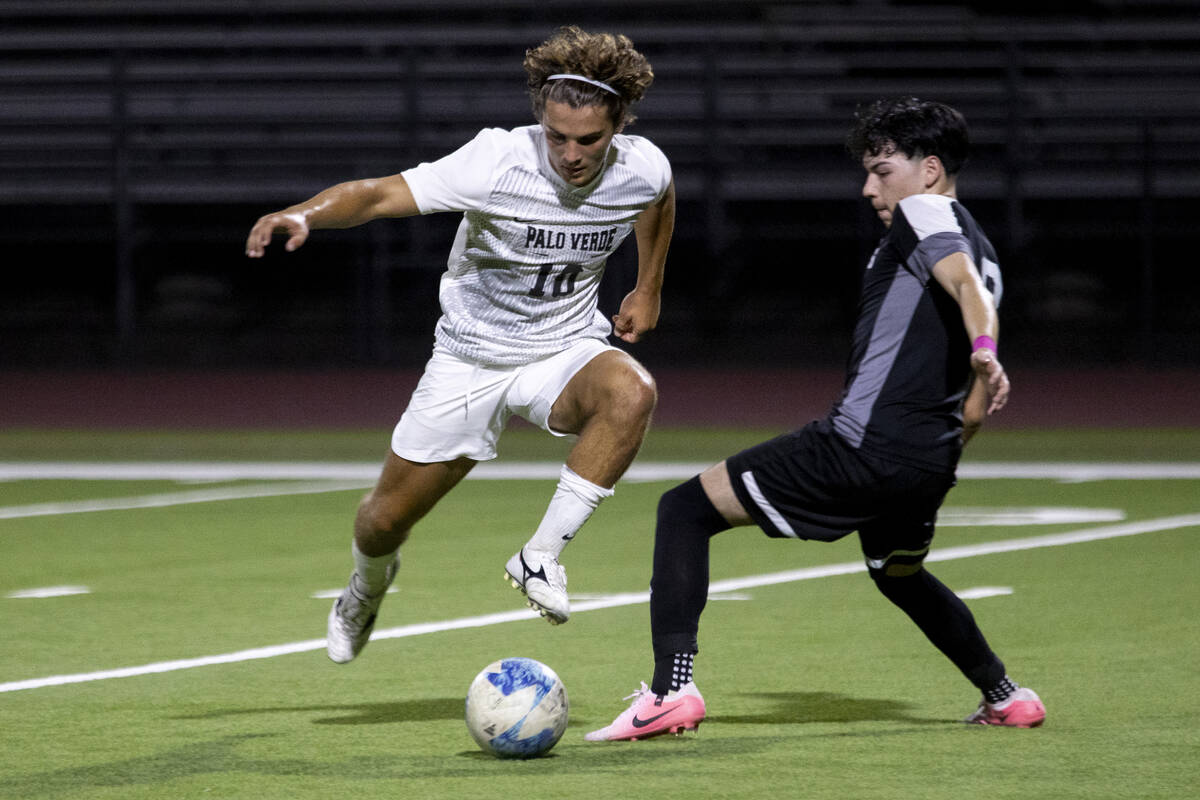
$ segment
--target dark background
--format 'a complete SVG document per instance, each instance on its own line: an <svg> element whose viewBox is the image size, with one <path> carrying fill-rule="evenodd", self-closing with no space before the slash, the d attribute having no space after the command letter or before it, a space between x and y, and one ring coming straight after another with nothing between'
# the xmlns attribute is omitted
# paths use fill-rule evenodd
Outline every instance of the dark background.
<svg viewBox="0 0 1200 800"><path fill-rule="evenodd" d="M445 214L317 233L303 250L250 262L241 251L253 220L341 180L389 174L449 152L484 127L531 123L521 59L563 23L627 33L653 63L657 77L630 130L654 140L674 163L679 203L660 329L634 352L649 366L838 367L845 355L860 271L882 228L859 195L862 172L841 146L855 106L883 95L910 94L951 103L967 114L974 153L959 182L959 196L992 235L1006 280L1001 349L1010 364L1137 367L1200 366L1200 286L1193 244L1200 208L1200 14L1194 2L982 3L876 1L840 2L463 2L459 0L321 0L5 1L0 6L0 238L5 280L0 318L0 369L418 368L428 356L437 309L436 289L458 216ZM632 283L635 266L632 238L612 260L602 303L611 312Z"/></svg>

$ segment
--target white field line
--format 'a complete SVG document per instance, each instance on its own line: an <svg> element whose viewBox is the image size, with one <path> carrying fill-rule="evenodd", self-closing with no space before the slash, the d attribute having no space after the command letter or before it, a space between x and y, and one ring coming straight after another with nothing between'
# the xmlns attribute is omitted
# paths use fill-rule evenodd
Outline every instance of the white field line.
<svg viewBox="0 0 1200 800"><path fill-rule="evenodd" d="M1009 462L966 462L959 465L957 477L971 479L1000 479L1007 478L1056 480L1071 483L1111 480L1137 480L1200 479L1200 463L1193 462Z"/></svg>
<svg viewBox="0 0 1200 800"><path fill-rule="evenodd" d="M87 586L71 585L59 585L11 591L4 595L4 599L42 599L84 594L89 594L91 590Z"/></svg>
<svg viewBox="0 0 1200 800"><path fill-rule="evenodd" d="M0 520L90 512L156 508L187 504L332 492L345 490L369 488L372 484L361 481L341 481L311 482L287 485L275 484L263 484L194 490L127 497L54 502L16 506L0 507Z"/></svg>
<svg viewBox="0 0 1200 800"><path fill-rule="evenodd" d="M1014 593L1012 587L1000 587L983 586L956 592L961 599L979 599L991 597L1010 595Z"/></svg>
<svg viewBox="0 0 1200 800"><path fill-rule="evenodd" d="M1118 522L1125 520L1125 512L1119 509L1068 507L992 507L944 506L938 511L937 528L952 527L1010 526Z"/></svg>
<svg viewBox="0 0 1200 800"><path fill-rule="evenodd" d="M254 480L306 481L289 486L269 485L238 486L124 497L0 507L0 519L162 507L183 504L367 489L374 484L379 468L376 464L323 462L95 462L0 462L0 482L19 480L168 480L187 482ZM1012 478L1049 479L1070 482L1117 479L1200 479L1200 463L1130 463L1086 464L994 463L960 465L958 477L968 479ZM468 475L469 479L500 480L524 479L557 480L560 468L557 462L483 463ZM622 481L633 482L687 479L708 467L701 463L647 463L632 466ZM1087 520L1069 518L1082 510L1014 509L1032 524L1068 524ZM991 522L960 518L969 512L946 509L941 525L1010 524L996 521L993 511L986 512ZM1094 509L1091 513L1109 515L1091 521L1112 521L1118 512ZM1068 514L1065 518L1051 519L1055 513Z"/></svg>
<svg viewBox="0 0 1200 800"><path fill-rule="evenodd" d="M179 505L357 490L365 490L370 485L355 481L324 481L293 484L278 483L191 490L135 496L67 501L0 507L0 520L97 512L161 508ZM1091 522L1118 522L1126 517L1121 509L1106 509L1067 507L968 507L946 506L939 512L938 527L964 527L1075 524Z"/></svg>
<svg viewBox="0 0 1200 800"><path fill-rule="evenodd" d="M189 481L280 480L312 481L334 480L373 485L380 471L379 463L339 462L31 462L0 462L0 481L73 479L78 480L166 480ZM1200 462L963 462L958 469L958 477L966 479L1044 479L1064 481L1200 479ZM487 462L479 465L468 475L468 479L499 480L521 479L558 480L561 462ZM635 462L621 480L634 482L687 479L711 466L711 462Z"/></svg>
<svg viewBox="0 0 1200 800"><path fill-rule="evenodd" d="M947 561L1000 553L1067 545L1183 528L1200 527L1200 513L1099 527L1070 532L942 549L931 553L927 561ZM0 693L125 677L129 677L266 658L324 649L326 640L315 639L212 656L162 662L111 670L63 675L0 683ZM711 582L709 593L739 592L744 589L867 571L864 562L850 562ZM531 609L513 611L435 622L429 622L378 630L373 633L372 640L399 638L539 618ZM635 592L608 596L575 604L572 611L577 613L649 602L649 592Z"/></svg>

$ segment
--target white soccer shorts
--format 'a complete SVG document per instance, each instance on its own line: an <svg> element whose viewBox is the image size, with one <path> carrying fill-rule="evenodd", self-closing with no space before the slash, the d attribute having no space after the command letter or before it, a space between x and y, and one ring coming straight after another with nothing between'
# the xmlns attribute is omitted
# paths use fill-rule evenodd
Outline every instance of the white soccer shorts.
<svg viewBox="0 0 1200 800"><path fill-rule="evenodd" d="M489 367L466 361L442 349L435 349L404 413L393 431L391 449L400 457L419 463L443 462L465 456L477 461L495 459L498 438L513 414L557 436L568 435L549 428L549 416L554 403L572 377L597 355L616 348L599 339L585 339L552 356L518 367Z"/></svg>

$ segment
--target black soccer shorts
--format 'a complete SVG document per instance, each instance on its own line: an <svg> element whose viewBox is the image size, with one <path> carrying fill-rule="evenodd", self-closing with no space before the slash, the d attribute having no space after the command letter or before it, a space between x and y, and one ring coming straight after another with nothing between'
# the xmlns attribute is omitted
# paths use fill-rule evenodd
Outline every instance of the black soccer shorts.
<svg viewBox="0 0 1200 800"><path fill-rule="evenodd" d="M896 576L918 571L932 541L938 508L955 482L953 473L931 471L865 454L850 447L825 420L818 420L802 428L747 449L725 460L735 493L754 521L771 537L835 541L857 530L869 568Z"/></svg>

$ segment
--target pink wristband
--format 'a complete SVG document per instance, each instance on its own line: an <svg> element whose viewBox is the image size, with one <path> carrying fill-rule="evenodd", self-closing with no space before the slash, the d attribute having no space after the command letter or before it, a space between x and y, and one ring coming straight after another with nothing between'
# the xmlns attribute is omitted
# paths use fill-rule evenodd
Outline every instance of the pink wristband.
<svg viewBox="0 0 1200 800"><path fill-rule="evenodd" d="M973 351L985 348L989 349L994 353L998 352L996 342L990 336L982 335L976 338L973 342Z"/></svg>

